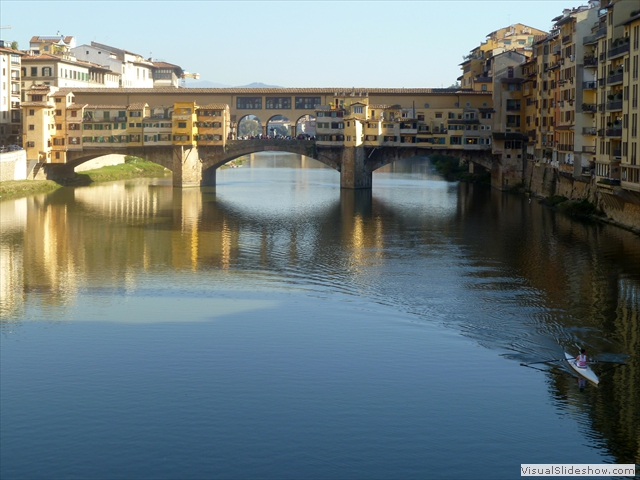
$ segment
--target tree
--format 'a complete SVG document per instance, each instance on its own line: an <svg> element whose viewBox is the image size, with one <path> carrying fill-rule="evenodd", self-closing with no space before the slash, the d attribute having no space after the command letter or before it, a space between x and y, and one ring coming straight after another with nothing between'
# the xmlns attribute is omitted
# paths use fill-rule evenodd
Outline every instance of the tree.
<svg viewBox="0 0 640 480"><path fill-rule="evenodd" d="M18 42L16 41L12 41L11 44L11 48L15 50L18 50Z"/></svg>
<svg viewBox="0 0 640 480"><path fill-rule="evenodd" d="M262 133L262 129L260 124L257 120L246 118L239 123L238 129L238 136L242 136L247 135L252 136L256 136Z"/></svg>

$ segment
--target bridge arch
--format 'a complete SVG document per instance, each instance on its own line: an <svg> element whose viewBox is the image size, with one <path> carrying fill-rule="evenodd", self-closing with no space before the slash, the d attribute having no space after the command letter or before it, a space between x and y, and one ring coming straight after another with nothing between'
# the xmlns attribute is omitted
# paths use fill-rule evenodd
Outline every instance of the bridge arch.
<svg viewBox="0 0 640 480"><path fill-rule="evenodd" d="M240 157L254 153L265 152L280 152L296 154L317 160L335 170L340 171L341 149L323 149L319 155L315 141L309 140L283 140L285 139L273 140L256 139L254 140L239 140L227 142L227 146L223 149L213 149L208 152L202 152L201 157L202 164L204 170L216 169L229 162Z"/></svg>
<svg viewBox="0 0 640 480"><path fill-rule="evenodd" d="M266 124L263 125L263 122L258 116L251 113L247 113L237 120L235 129L238 139L247 136L256 136L264 133L264 131Z"/></svg>
<svg viewBox="0 0 640 480"><path fill-rule="evenodd" d="M290 119L284 115L280 114L276 114L271 116L266 123L266 134L273 138L277 135L285 136L290 136L292 128L292 123Z"/></svg>
<svg viewBox="0 0 640 480"><path fill-rule="evenodd" d="M295 126L294 136L303 135L308 135L315 138L316 132L316 116L308 114L304 114L299 117L296 121Z"/></svg>

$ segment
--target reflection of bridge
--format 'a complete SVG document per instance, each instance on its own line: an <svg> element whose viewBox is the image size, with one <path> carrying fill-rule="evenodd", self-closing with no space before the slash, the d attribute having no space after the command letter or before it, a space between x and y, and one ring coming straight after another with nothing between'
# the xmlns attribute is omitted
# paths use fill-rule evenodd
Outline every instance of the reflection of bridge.
<svg viewBox="0 0 640 480"><path fill-rule="evenodd" d="M495 163L489 150L453 150L445 148L431 148L411 146L403 147L370 147L322 146L311 140L235 140L226 142L226 146L199 146L191 148L180 146L134 147L115 147L111 149L99 148L69 151L66 164L49 164L45 166L50 176L70 174L77 165L109 153L137 156L159 164L173 172L173 184L177 187L196 185L205 186L214 186L216 169L234 159L248 154L267 151L278 151L292 153L312 158L340 172L340 183L342 188L372 188L372 172L385 165L401 159L432 154L443 154L455 156L469 163L492 171L492 176L500 171L500 166Z"/></svg>

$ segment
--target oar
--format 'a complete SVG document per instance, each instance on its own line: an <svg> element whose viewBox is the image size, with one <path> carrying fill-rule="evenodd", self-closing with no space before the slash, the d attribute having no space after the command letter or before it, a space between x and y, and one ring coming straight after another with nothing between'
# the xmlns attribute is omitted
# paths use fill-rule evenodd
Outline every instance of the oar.
<svg viewBox="0 0 640 480"><path fill-rule="evenodd" d="M605 363L623 365L627 365L627 363L618 361L611 361L599 360L595 360L591 362L588 363L592 364Z"/></svg>
<svg viewBox="0 0 640 480"><path fill-rule="evenodd" d="M521 366L527 366L535 364L547 363L565 360L567 359L563 358L561 359L553 359L541 361L525 363L520 363Z"/></svg>

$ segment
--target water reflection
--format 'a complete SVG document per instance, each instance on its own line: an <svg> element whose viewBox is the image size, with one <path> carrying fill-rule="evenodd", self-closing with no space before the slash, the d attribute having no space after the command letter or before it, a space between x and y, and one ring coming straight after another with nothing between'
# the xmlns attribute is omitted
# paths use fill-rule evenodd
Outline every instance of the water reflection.
<svg viewBox="0 0 640 480"><path fill-rule="evenodd" d="M375 174L373 191L339 190L336 173L328 169L302 169L300 160L288 158L278 176L257 167L284 164L275 156L261 162L254 158L242 169L219 172L217 189L173 189L168 181L130 181L72 189L0 203L1 224L0 253L0 309L3 327L34 318L72 319L71 311L80 295L131 295L143 288L169 288L178 274L205 273L231 287L251 284L254 289L294 289L320 293L331 292L366 298L414 314L417 320L450 325L488 347L512 352L517 359L555 358L562 349L585 345L589 351L631 355L628 365L603 373L608 379L597 389L575 383L571 376L550 374L550 394L571 406L620 463L640 462L640 408L639 323L640 247L637 236L606 225L575 221L518 198L472 185L459 185L440 181L425 161L397 164ZM231 305L218 304L211 310L230 311ZM148 317L162 319L162 302L158 303L158 315ZM113 317L126 322L126 310Z"/></svg>

